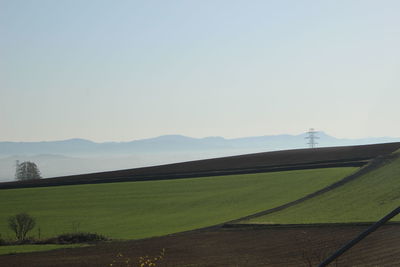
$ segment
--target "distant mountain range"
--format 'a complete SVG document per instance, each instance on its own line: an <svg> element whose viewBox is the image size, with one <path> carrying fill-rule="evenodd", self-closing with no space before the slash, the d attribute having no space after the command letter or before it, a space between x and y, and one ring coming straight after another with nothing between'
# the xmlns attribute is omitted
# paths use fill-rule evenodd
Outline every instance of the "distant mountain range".
<svg viewBox="0 0 400 267"><path fill-rule="evenodd" d="M307 148L306 134L299 135L284 135L264 136L227 139L219 137L194 138L178 135L166 135L154 138L125 142L112 142L98 143L82 139L73 139L61 141L41 142L0 142L0 181L9 181L14 179L15 167L16 160L23 161L33 161L38 165L43 177L51 177L76 174L123 169L156 165L202 159L277 150ZM317 147L340 146L395 142L400 142L400 138L390 138L386 137L378 138L352 139L338 139L321 132L317 134L319 138Z"/></svg>
<svg viewBox="0 0 400 267"><path fill-rule="evenodd" d="M127 142L111 142L97 143L83 139L72 139L61 141L37 142L0 142L0 156L23 155L55 154L72 156L115 155L127 155L147 153L195 152L226 151L249 152L256 152L286 149L304 148L307 147L306 140L306 133L298 135L283 135L263 136L228 139L220 137L193 138L180 135L165 135L154 138L138 140ZM353 139L339 139L328 135L323 132L318 132L318 143L317 147L339 146L392 142L400 142L400 138L381 137L375 138Z"/></svg>

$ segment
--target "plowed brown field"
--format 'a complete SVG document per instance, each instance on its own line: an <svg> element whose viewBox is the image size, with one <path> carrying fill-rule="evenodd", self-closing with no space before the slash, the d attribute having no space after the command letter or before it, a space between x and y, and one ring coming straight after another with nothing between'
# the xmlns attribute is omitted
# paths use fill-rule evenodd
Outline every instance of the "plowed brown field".
<svg viewBox="0 0 400 267"><path fill-rule="evenodd" d="M139 257L147 255L152 256L157 256L161 250L165 249L165 259L157 264L157 266L251 266L316 266L323 258L367 228L367 224L363 226L351 225L349 226L307 226L292 228L236 229L219 229L203 231L197 231L143 240L107 243L89 247L74 249L63 249L55 251L0 256L0 266L62 267L79 266L109 266L116 259L124 260L128 258L136 264ZM400 266L400 225L385 225L343 255L338 262L332 264L329 266ZM122 257L116 258L117 253L122 253ZM126 264L113 266L128 266Z"/></svg>

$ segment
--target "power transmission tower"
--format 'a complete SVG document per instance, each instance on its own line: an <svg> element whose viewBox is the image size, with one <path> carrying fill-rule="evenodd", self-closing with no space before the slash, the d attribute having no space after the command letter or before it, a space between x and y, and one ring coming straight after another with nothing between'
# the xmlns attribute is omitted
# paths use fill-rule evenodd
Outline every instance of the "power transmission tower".
<svg viewBox="0 0 400 267"><path fill-rule="evenodd" d="M315 142L317 141L315 140L320 138L315 135L318 133L318 132L313 129L315 128L310 128L308 132L307 133L307 137L305 137L305 139L309 139L307 144L308 144L310 148L315 148L315 146L319 143Z"/></svg>

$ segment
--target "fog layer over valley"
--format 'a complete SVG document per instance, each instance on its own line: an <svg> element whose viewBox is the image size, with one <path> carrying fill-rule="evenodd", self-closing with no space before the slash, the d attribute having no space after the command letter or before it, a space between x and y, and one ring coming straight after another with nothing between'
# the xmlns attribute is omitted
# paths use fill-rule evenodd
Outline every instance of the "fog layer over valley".
<svg viewBox="0 0 400 267"><path fill-rule="evenodd" d="M194 160L277 150L307 148L306 133L298 135L284 135L264 136L227 139L219 137L194 138L178 135L167 135L154 138L125 142L115 142L97 143L82 139L72 139L63 141L45 142L0 142L0 181L9 181L14 180L16 161L32 161L37 164L44 178L85 173L134 168ZM391 138L387 137L358 139L338 139L321 132L317 134L319 138L317 147L356 145L392 142L399 142L400 138Z"/></svg>
<svg viewBox="0 0 400 267"><path fill-rule="evenodd" d="M116 170L158 165L185 161L233 155L238 153L220 152L215 151L210 153L204 152L195 153L183 152L136 154L129 156L117 156L113 155L107 156L77 157L58 155L33 155L29 156L25 155L17 155L0 158L0 182L14 180L15 172L16 160L23 161L31 161L37 164L41 172L43 178L47 178L68 175L87 173Z"/></svg>

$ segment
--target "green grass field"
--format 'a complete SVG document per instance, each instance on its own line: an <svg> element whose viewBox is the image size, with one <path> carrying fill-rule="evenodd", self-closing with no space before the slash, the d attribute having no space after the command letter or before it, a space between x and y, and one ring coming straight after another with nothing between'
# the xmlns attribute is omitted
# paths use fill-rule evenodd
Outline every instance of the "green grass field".
<svg viewBox="0 0 400 267"><path fill-rule="evenodd" d="M49 244L47 245L24 245L4 246L0 246L0 255L10 254L23 253L32 252L45 251L58 249L65 248L73 248L85 246L87 245L78 244L62 245Z"/></svg>
<svg viewBox="0 0 400 267"><path fill-rule="evenodd" d="M297 205L281 211L249 220L248 223L268 223L291 224L314 223L336 223L359 222L369 222L376 221L392 210L400 205L400 157L393 161L343 186ZM391 219L394 221L400 221L400 215Z"/></svg>
<svg viewBox="0 0 400 267"><path fill-rule="evenodd" d="M132 182L35 188L0 190L0 234L4 237L12 238L12 233L7 227L7 217L20 212L27 212L36 218L38 227L30 234L37 237L37 230L39 226L42 237L49 237L74 230L96 232L112 238L124 239L141 238L162 235L209 226L238 218L283 204L297 199L333 183L357 170L359 168L332 168L324 169L305 170L202 178L141 182Z"/></svg>

